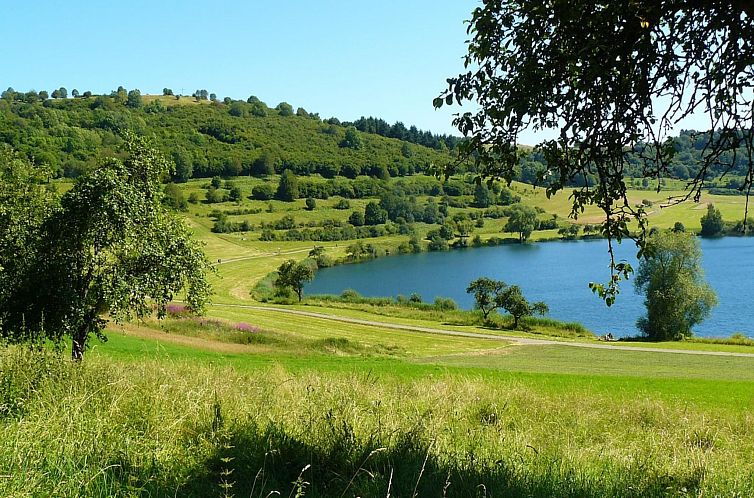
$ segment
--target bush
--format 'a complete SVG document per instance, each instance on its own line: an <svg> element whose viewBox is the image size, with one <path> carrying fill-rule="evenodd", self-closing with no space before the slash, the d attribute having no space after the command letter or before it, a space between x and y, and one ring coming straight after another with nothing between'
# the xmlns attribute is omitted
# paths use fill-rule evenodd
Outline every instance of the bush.
<svg viewBox="0 0 754 498"><path fill-rule="evenodd" d="M275 192L274 188L270 184L266 184L258 185L252 188L252 198L258 200L270 200L274 198Z"/></svg>

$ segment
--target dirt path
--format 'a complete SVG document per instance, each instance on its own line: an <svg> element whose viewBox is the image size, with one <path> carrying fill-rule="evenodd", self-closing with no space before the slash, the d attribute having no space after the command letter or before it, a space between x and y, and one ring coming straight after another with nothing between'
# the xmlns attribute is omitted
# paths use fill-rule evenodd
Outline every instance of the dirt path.
<svg viewBox="0 0 754 498"><path fill-rule="evenodd" d="M443 329L360 319L322 313L266 306L229 304L218 303L211 305L217 307L225 307L242 308L273 312L284 313L334 321L386 328L450 336L468 337L489 340L504 341L519 345L553 345L585 348L664 353L736 357L749 357L754 358L754 353L747 353L716 351L707 351L629 346L614 344L603 344L580 342L570 342L547 339L540 339L501 335L497 335L448 330Z"/></svg>

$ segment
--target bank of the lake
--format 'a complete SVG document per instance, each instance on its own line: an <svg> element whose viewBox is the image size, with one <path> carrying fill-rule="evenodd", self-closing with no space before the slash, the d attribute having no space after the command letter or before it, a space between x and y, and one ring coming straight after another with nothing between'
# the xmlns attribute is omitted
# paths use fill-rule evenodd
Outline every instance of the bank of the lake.
<svg viewBox="0 0 754 498"><path fill-rule="evenodd" d="M438 296L454 298L462 308L473 307L473 299L464 292L468 282L480 276L487 276L520 285L529 299L544 300L550 307L550 316L559 320L580 322L598 334L609 331L618 336L637 335L635 321L644 313L643 298L635 293L632 282L624 283L617 303L609 309L587 288L590 281L605 282L608 278L608 257L604 240L531 243L386 257L356 265L345 265L320 270L306 289L307 293L336 294L349 287L367 296L386 296L420 294L426 301ZM694 329L698 336L726 336L738 331L754 337L754 313L746 304L746 297L754 294L754 238L725 237L717 239L702 239L703 263L708 280L718 295L719 303L709 319ZM637 266L635 246L630 241L617 246L617 257Z"/></svg>

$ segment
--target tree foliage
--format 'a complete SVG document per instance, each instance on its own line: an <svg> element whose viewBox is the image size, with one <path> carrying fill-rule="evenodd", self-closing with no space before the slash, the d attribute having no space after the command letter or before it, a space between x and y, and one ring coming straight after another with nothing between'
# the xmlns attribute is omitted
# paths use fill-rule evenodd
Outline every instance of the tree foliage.
<svg viewBox="0 0 754 498"><path fill-rule="evenodd" d="M537 213L534 208L520 204L515 204L509 210L508 220L504 228L505 232L519 233L519 242L525 242L531 234L537 227Z"/></svg>
<svg viewBox="0 0 754 498"><path fill-rule="evenodd" d="M303 288L305 284L313 279L314 275L314 271L311 266L303 262L297 262L294 260L287 260L277 269L278 275L274 285L279 288L291 288L296 294L300 302L303 296Z"/></svg>
<svg viewBox="0 0 754 498"><path fill-rule="evenodd" d="M542 301L531 303L524 298L521 288L515 284L504 289L497 297L497 305L501 308L506 310L514 319L513 328L518 329L521 318L538 314L542 315L546 314L549 310L548 306Z"/></svg>
<svg viewBox="0 0 754 498"><path fill-rule="evenodd" d="M469 284L466 290L467 294L473 294L476 309L478 309L482 312L484 320L487 320L490 313L499 307L498 296L508 287L505 282L491 279L487 277L480 277Z"/></svg>
<svg viewBox="0 0 754 498"><path fill-rule="evenodd" d="M725 225L723 221L721 212L711 203L707 207L707 211L701 218L701 235L705 237L713 237L722 235L725 228Z"/></svg>
<svg viewBox="0 0 754 498"><path fill-rule="evenodd" d="M637 291L645 295L646 316L639 319L637 325L644 335L651 340L678 340L692 335L692 327L705 319L717 302L714 290L704 281L701 263L701 250L697 239L690 233L669 231L656 233L648 238L646 248L646 257L641 262L636 276L635 285Z"/></svg>
<svg viewBox="0 0 754 498"><path fill-rule="evenodd" d="M276 193L276 198L280 200L291 202L299 197L298 185L298 181L295 174L291 170L287 169L281 175Z"/></svg>
<svg viewBox="0 0 754 498"><path fill-rule="evenodd" d="M603 233L608 237L612 277L606 286L594 286L609 305L617 292L617 282L633 270L627 264L614 262L612 242L629 236L628 222L637 218L644 229L644 210L629 203L625 175L633 150L638 150L643 176L656 179L671 175L675 150L669 136L676 122L692 114L707 113L713 133L701 133L700 164L687 196L698 199L711 165L723 164L722 173L734 167L742 149L748 159L742 189L748 192L754 179L752 121L754 86L754 8L752 2L703 0L693 2L633 0L602 2L579 0L532 1L490 0L474 10L468 29L470 37L465 65L468 71L448 80L448 88L434 101L435 107L472 101L479 109L459 114L453 122L468 140L459 147L463 156L473 157L483 175L513 179L523 152L517 143L523 130L554 130L555 136L538 143L534 151L542 155L548 168L540 171L540 181L548 175L547 192L550 196L581 177L583 185L572 194L572 217L576 217L588 203L596 205L605 213ZM643 229L637 242L642 248L646 236Z"/></svg>
<svg viewBox="0 0 754 498"><path fill-rule="evenodd" d="M163 195L160 180L167 170L169 164L141 138L127 133L124 147L128 157L123 161L112 159L78 181L35 227L27 228L33 235L29 258L9 296L2 303L2 330L13 338L20 339L29 330L58 342L67 337L72 338L72 357L78 361L82 358L91 334L102 336L107 316L118 321L134 316L141 317L151 314L156 306L159 317L164 314L166 305L179 292L185 289L185 298L192 310L201 311L209 296L209 287L205 278L208 267L205 257L183 222L166 211L161 202Z"/></svg>
<svg viewBox="0 0 754 498"><path fill-rule="evenodd" d="M535 314L545 315L549 310L548 306L543 302L537 302L531 303L525 299L519 286L507 284L503 281L494 280L486 277L481 277L471 282L465 291L475 297L475 307L481 311L486 321L491 312L499 308L505 309L514 319L513 328L518 328L521 318Z"/></svg>

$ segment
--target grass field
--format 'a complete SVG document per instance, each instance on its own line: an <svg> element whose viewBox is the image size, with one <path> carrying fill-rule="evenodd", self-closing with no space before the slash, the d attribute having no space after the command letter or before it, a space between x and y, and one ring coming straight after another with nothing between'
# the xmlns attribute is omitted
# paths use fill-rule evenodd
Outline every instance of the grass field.
<svg viewBox="0 0 754 498"><path fill-rule="evenodd" d="M218 311L216 319L171 319L111 329L108 343L95 345L82 366L13 348L0 350L0 494L11 496L53 495L58 496L337 496L747 496L754 492L754 474L750 458L754 445L749 433L754 405L754 358L744 358L580 349L569 346L517 346L504 341L431 335L286 315L273 316L240 308ZM238 330L239 323L255 327L246 340Z"/></svg>
<svg viewBox="0 0 754 498"><path fill-rule="evenodd" d="M457 312L330 302L314 298L286 309L332 316L306 316L228 304L254 305L250 289L287 258L304 259L313 242L260 242L258 233L212 234L211 210L262 209L261 213L233 216L236 220L273 221L289 213L302 222L347 217L349 212L332 208L337 199L319 201L315 211L305 211L303 202L272 202L273 213L266 212L267 203L245 199L241 203L191 204L186 216L218 272L212 279L217 293L206 317L180 316L110 327L106 344L96 341L80 366L46 350L32 352L22 347L0 347L0 496L92 496L383 497L672 497L753 496L754 357L668 353L663 349L754 354L752 346L697 343L619 343L623 346L659 349L655 351L584 348L597 340L543 325L526 332L490 329L467 323ZM650 218L654 226L671 226L676 220L695 230L705 205L686 204L652 211ZM544 201L542 191L514 184L523 200L565 218L570 209L566 194ZM711 198L729 220L741 217L743 198ZM672 192L634 191L631 198L659 203ZM504 220L487 220L479 232L484 238L500 235ZM391 250L408 236L392 235L366 241ZM348 241L322 243L331 257L343 257ZM488 337L438 335L419 328L484 334ZM524 345L516 340L553 338L563 343ZM186 193L203 191L204 179L183 185ZM246 193L258 179L236 179ZM579 222L594 222L598 213L588 210ZM344 320L384 322L373 326ZM553 230L536 237L555 237Z"/></svg>

